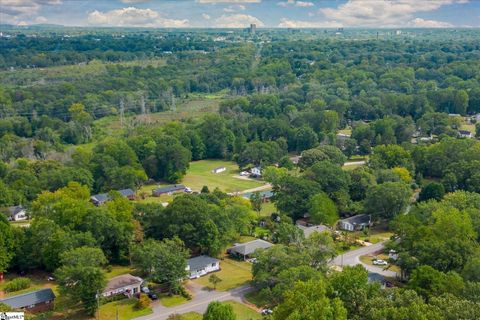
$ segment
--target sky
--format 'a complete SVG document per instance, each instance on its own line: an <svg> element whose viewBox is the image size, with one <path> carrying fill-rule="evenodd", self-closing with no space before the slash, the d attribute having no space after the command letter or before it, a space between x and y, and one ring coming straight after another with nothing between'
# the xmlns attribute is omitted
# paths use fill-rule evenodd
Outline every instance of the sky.
<svg viewBox="0 0 480 320"><path fill-rule="evenodd" d="M176 28L244 28L253 23L258 27L277 28L336 28L340 27L371 28L414 28L423 27L427 28L450 27L480 27L480 0L131 0L0 0L0 24L28 25L35 24L56 24L68 26L80 26Z"/></svg>

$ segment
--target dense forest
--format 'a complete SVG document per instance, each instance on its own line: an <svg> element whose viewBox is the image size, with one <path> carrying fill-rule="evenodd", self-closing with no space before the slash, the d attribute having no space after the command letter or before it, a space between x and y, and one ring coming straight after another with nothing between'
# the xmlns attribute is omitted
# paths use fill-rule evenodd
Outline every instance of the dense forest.
<svg viewBox="0 0 480 320"><path fill-rule="evenodd" d="M409 32L397 37L350 31L340 36L315 30L296 33L264 30L251 37L243 32L169 32L117 30L113 33L86 31L73 35L23 30L5 31L0 40L0 209L20 204L28 208L31 221L28 228L19 228L0 217L0 271L11 273L40 271L55 272L62 295L69 298L69 308L81 306L91 316L96 310L95 292L105 286L104 268L108 265L132 265L151 281L166 285L170 294L186 294L178 279L185 277L186 258L201 254L219 256L242 235L254 235L259 222L268 227L274 247L259 253L252 267L254 288L274 311L271 319L479 319L480 301L480 46L477 30ZM241 170L263 167L263 179L272 185L275 211L268 219L258 217L257 204L215 189L174 197L168 204L131 202L114 191L129 188L137 190L148 183L181 183L193 160L221 159L236 162ZM294 222L308 217L312 223L334 227L339 219L365 213L394 234L386 248L398 251L399 287L383 289L368 280L368 272L362 267L347 267L341 272L330 272L328 262L342 250L326 232L305 238ZM178 120L154 121L149 116L176 113L179 104L200 98L218 101L218 109ZM91 194L109 192L110 201L98 207L89 202ZM348 171L344 165L350 159L360 159L365 163ZM158 271L171 267L169 275ZM293 156L300 156L298 163L291 161Z"/></svg>

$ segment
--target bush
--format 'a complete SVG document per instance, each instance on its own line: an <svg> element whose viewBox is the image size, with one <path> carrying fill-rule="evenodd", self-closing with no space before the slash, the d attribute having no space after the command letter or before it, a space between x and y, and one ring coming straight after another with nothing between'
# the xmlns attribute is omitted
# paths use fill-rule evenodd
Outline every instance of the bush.
<svg viewBox="0 0 480 320"><path fill-rule="evenodd" d="M31 285L31 280L28 278L21 277L19 278L14 279L5 285L4 290L6 292L13 292L29 288Z"/></svg>
<svg viewBox="0 0 480 320"><path fill-rule="evenodd" d="M135 306L137 308L135 309L142 310L148 308L150 304L150 301L147 295L142 293L143 294L140 294Z"/></svg>

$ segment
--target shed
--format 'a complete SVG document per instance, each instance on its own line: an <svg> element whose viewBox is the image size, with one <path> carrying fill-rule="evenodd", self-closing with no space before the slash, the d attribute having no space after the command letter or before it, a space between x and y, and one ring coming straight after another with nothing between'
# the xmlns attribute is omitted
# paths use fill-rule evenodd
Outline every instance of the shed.
<svg viewBox="0 0 480 320"><path fill-rule="evenodd" d="M256 250L267 249L273 246L273 244L264 240L258 239L244 243L236 245L227 250L228 253L234 255L239 256L245 259L249 258Z"/></svg>

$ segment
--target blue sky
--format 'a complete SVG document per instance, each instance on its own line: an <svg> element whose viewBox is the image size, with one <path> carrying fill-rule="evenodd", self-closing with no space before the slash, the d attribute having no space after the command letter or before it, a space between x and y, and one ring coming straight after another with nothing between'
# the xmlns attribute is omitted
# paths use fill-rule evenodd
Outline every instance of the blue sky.
<svg viewBox="0 0 480 320"><path fill-rule="evenodd" d="M21 25L48 23L75 26L121 26L144 27L218 27L243 28L254 22L260 27L322 28L331 27L391 27L396 28L419 27L480 27L480 0L306 0L134 0L0 0L0 22Z"/></svg>

